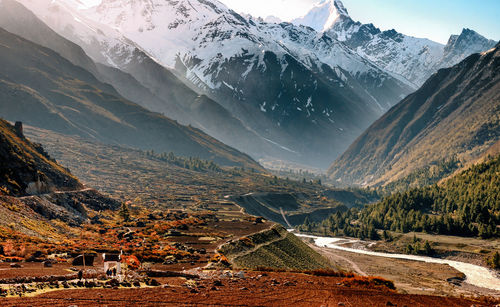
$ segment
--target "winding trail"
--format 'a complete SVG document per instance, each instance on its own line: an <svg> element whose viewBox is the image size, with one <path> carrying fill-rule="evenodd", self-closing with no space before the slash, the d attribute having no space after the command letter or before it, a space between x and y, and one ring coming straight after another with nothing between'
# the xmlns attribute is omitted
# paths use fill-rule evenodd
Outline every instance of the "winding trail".
<svg viewBox="0 0 500 307"><path fill-rule="evenodd" d="M355 253L381 257L407 260L420 261L428 263L447 264L466 275L466 282L472 285L484 288L500 291L500 278L497 277L494 272L485 267L480 266L468 263L451 260L428 257L422 256L399 254L384 253L345 247L340 244L362 242L358 240L351 240L342 238L322 237L295 233L295 235L299 237L312 238L316 246L346 251Z"/></svg>
<svg viewBox="0 0 500 307"><path fill-rule="evenodd" d="M270 245L276 242L284 239L285 238L280 236L264 243L256 245L250 249L240 253L233 255L230 256L231 258L236 259L241 257L246 256L256 251L260 248Z"/></svg>
<svg viewBox="0 0 500 307"><path fill-rule="evenodd" d="M289 223L283 210L281 206L280 208L280 212L284 220L288 226L288 227L293 228L293 225L292 227L290 223Z"/></svg>
<svg viewBox="0 0 500 307"><path fill-rule="evenodd" d="M360 268L356 263L349 259L345 257L339 255L335 253L335 252L328 248L320 247L318 245L317 249L318 248L329 257L339 259L346 262L352 267L353 271L359 275L363 276L367 276L369 275L362 270Z"/></svg>

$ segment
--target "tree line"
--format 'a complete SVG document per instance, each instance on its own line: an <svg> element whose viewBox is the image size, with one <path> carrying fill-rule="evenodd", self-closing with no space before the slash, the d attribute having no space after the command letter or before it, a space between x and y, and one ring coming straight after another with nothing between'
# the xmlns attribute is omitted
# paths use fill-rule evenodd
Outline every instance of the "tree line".
<svg viewBox="0 0 500 307"><path fill-rule="evenodd" d="M176 156L173 152L157 154L152 150L150 151L146 151L146 155L160 160L186 169L203 172L209 172L207 171L216 172L223 172L222 168L214 162L193 157L188 157L188 158Z"/></svg>
<svg viewBox="0 0 500 307"><path fill-rule="evenodd" d="M405 233L410 232L424 232L438 234L465 236L477 236L483 238L500 237L500 231L497 226L500 222L500 155L487 162L475 165L442 183L395 193L384 198L378 203L366 206L360 209L354 208L342 213L337 212L319 223L305 223L300 226L301 230L327 234L351 236L361 238L378 239L379 235L376 230L387 230Z"/></svg>

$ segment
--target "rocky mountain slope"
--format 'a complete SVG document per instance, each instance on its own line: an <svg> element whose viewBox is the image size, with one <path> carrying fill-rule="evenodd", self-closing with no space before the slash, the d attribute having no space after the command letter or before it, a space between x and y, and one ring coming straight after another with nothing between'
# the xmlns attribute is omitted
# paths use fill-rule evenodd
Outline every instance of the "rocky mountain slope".
<svg viewBox="0 0 500 307"><path fill-rule="evenodd" d="M143 75L146 70L142 63L144 58L149 58L165 67L175 68L178 75L194 89L217 101L236 119L241 122L247 131L233 129L233 138L214 127L209 132L225 141L258 157L273 156L324 166L329 156L338 154L370 123L401 98L413 90L412 85L404 79L386 72L334 40L311 29L287 24L270 24L257 20L244 18L216 1L181 1L177 2L147 1L103 1L98 7L81 11L69 1L52 1L46 5L39 1L20 0L57 32L83 47L94 60L127 71L159 97L162 89L157 75ZM195 118L207 132L207 116ZM241 144L241 140L247 139L240 134L254 134L247 144ZM332 142L324 142L325 137Z"/></svg>
<svg viewBox="0 0 500 307"><path fill-rule="evenodd" d="M185 156L195 156L216 161L226 165L242 165L260 168L252 159L238 151L212 138L195 128L183 126L159 114L150 112L120 96L110 85L100 82L92 74L80 67L74 65L55 52L14 35L2 29L0 33L0 61L2 68L0 72L0 113L9 120L21 120L31 125L45 128L69 134L74 134L96 139L109 143L117 143L149 150L153 149L158 152L167 152L172 151Z"/></svg>
<svg viewBox="0 0 500 307"><path fill-rule="evenodd" d="M452 35L446 46L424 38L417 38L398 33L395 29L382 31L372 24L363 24L352 19L340 0L323 0L314 6L304 17L294 20L293 23L305 25L326 33L344 43L363 57L371 61L383 69L401 75L416 85L420 86L434 73L441 68L453 66L471 54L484 51L493 47L496 42L487 39L470 29L464 29L460 35Z"/></svg>
<svg viewBox="0 0 500 307"><path fill-rule="evenodd" d="M500 139L500 77L498 73L500 64L500 47L498 43L495 48L480 54L474 54L455 66L440 70L427 81L418 91L404 99L370 127L355 141L343 155L332 164L328 173L331 178L344 184L382 184L403 177L414 170L455 155L461 160L466 162L477 157Z"/></svg>
<svg viewBox="0 0 500 307"><path fill-rule="evenodd" d="M45 152L40 144L36 144L32 143L24 137L22 129L22 124L15 127L3 119L0 119L0 193L6 195L18 196L46 192L57 189L75 190L84 188L77 179L66 169L62 167Z"/></svg>
<svg viewBox="0 0 500 307"><path fill-rule="evenodd" d="M11 229L26 234L38 236L51 229L59 228L57 221L66 223L70 225L78 225L88 219L88 210L96 210L115 209L119 207L119 203L103 195L92 189L85 189L76 177L71 174L69 170L61 166L45 152L41 144L33 143L24 137L22 124L13 125L0 118L0 228L7 226Z"/></svg>

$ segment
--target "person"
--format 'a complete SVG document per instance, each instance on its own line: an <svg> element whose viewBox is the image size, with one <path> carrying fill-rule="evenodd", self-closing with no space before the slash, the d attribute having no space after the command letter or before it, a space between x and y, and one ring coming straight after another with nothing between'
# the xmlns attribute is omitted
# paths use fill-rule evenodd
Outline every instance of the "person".
<svg viewBox="0 0 500 307"><path fill-rule="evenodd" d="M81 269L78 273L78 279L81 280L83 279L83 272Z"/></svg>
<svg viewBox="0 0 500 307"><path fill-rule="evenodd" d="M117 267L113 268L113 276L116 276L117 271L116 268Z"/></svg>
<svg viewBox="0 0 500 307"><path fill-rule="evenodd" d="M106 271L107 278L108 277L112 276L111 275L111 270L108 268Z"/></svg>

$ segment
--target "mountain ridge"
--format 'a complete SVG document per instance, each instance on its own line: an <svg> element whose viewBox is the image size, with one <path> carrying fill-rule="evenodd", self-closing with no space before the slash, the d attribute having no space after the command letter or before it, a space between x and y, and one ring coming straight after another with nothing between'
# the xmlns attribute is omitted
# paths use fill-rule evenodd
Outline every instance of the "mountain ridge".
<svg viewBox="0 0 500 307"><path fill-rule="evenodd" d="M450 68L438 70L418 91L404 99L370 127L355 141L345 153L332 164L328 172L331 178L342 184L383 184L403 176L412 170L456 154L464 162L472 160L498 141L500 120L500 85L498 71L500 63L500 47L498 43L495 48L480 54L473 54L458 64Z"/></svg>
<svg viewBox="0 0 500 307"><path fill-rule="evenodd" d="M2 12L12 15L30 15L28 8L32 10L51 27L50 31L54 30L67 39L82 47L98 64L96 76L103 81L111 84L126 98L152 111L161 113L180 122L181 124L194 126L223 142L246 152L265 152L278 155L283 151L280 147L268 142L253 131L217 102L210 98L200 96L199 90L185 82L181 82L175 72L159 64L157 60L134 43L114 30L104 25L98 25L81 14L79 10L71 11L71 2L59 1L44 1L20 0L24 9L18 7L16 11ZM35 32L40 30L34 30L23 24L21 30L14 33L22 36L28 31ZM37 43L61 52L57 45L40 40ZM10 18L5 18L4 23L8 24ZM62 52L66 57L72 59L66 53ZM5 2L16 2L13 0L5 0ZM30 39L33 35L25 37ZM200 112L201 109L208 113Z"/></svg>
<svg viewBox="0 0 500 307"><path fill-rule="evenodd" d="M347 10L336 9L343 6L340 0L331 0L317 3L304 18L294 20L295 23L313 27L320 31L324 32L343 42L359 54L375 63L379 66L393 73L399 74L420 87L437 69L453 66L471 54L484 51L494 46L495 42L487 39L472 30L465 28L460 35L451 35L447 45L443 45L424 38L418 38L402 34L393 29L382 31L371 23L365 24L355 21L348 15ZM308 17L327 13L335 15L334 22L316 25L317 20Z"/></svg>
<svg viewBox="0 0 500 307"><path fill-rule="evenodd" d="M219 102L259 136L299 153L294 159L314 161L321 159L326 162L325 157L318 157L318 152L326 151L338 154L350 139L395 102L413 90L411 84L382 70L330 38L319 34L313 30L285 23L269 24L252 18L246 19L216 1L177 2L173 3L139 1L127 2L125 6L116 1L104 1L100 5L85 12L92 20L120 30L124 36L135 42L165 66L175 66L178 72L202 91ZM346 108L345 104L356 105L360 111L348 116L356 117L361 112L358 127L350 128L352 121L347 125L338 124L345 116L333 116L331 110ZM318 131L336 143L332 148L317 148L322 142L315 142L302 146L302 140L310 138L301 131ZM309 82L302 88L289 80L291 74ZM296 131L288 129L293 121L302 127ZM348 78L355 91L344 85ZM331 99L331 97L348 96L352 98ZM173 20L170 24L161 23L160 20ZM356 130L343 135L342 130ZM322 82L322 90L316 88Z"/></svg>

